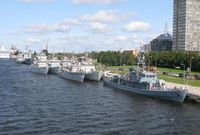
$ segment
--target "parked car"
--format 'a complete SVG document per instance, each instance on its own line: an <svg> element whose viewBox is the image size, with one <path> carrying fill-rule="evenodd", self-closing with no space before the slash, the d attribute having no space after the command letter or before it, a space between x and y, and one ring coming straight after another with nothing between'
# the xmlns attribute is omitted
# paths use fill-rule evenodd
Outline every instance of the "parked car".
<svg viewBox="0 0 200 135"><path fill-rule="evenodd" d="M194 75L197 80L200 80L200 75Z"/></svg>

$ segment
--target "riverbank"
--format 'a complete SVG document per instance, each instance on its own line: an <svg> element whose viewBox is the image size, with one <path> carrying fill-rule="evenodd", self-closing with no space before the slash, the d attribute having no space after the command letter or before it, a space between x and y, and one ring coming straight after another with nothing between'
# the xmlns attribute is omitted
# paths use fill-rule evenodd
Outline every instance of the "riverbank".
<svg viewBox="0 0 200 135"><path fill-rule="evenodd" d="M187 85L184 86L188 89L188 93L185 99L186 102L196 102L200 103L200 87L191 86ZM166 85L173 87L184 87L182 86L184 85L175 83L167 82L166 82Z"/></svg>
<svg viewBox="0 0 200 135"><path fill-rule="evenodd" d="M181 70L179 69L162 68L158 68L158 75L159 79L166 80L164 81L169 82L179 84L183 86L184 84L185 86L185 82L188 86L199 87L200 87L200 80L190 79L183 80L185 79L180 77L176 77L164 75L163 76L163 72L175 73L178 74L184 71ZM127 74L129 72L129 68L133 67L131 66L110 66L105 68L107 69L105 70L109 70L113 72L114 73L123 74ZM200 74L199 72L192 72L192 74Z"/></svg>

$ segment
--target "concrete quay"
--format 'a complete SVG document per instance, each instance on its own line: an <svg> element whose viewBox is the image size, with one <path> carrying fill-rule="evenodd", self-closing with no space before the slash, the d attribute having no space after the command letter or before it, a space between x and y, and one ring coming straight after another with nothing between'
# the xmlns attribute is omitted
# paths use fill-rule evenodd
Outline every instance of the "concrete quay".
<svg viewBox="0 0 200 135"><path fill-rule="evenodd" d="M196 87L187 85L179 84L168 82L166 82L166 85L172 87L184 87L188 89L188 94L186 95L185 102L196 103L200 103L200 87Z"/></svg>

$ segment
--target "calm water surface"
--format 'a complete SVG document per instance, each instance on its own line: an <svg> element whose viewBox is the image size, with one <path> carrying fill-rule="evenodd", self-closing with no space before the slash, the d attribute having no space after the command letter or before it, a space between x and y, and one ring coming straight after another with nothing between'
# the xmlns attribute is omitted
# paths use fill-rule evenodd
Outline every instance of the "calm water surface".
<svg viewBox="0 0 200 135"><path fill-rule="evenodd" d="M104 87L102 83L88 82L82 83L78 83L62 79L57 76L51 75L45 76L34 74L30 72L30 67L25 65L19 65L11 60L0 60L0 135L125 135L162 134L199 134L200 130L200 106L197 104L178 104L139 96L119 90L115 90L111 88Z"/></svg>

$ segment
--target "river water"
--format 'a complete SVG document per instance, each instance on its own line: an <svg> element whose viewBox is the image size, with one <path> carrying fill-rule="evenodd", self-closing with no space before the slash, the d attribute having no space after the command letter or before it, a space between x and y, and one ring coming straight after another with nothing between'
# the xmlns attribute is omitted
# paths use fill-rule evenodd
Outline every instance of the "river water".
<svg viewBox="0 0 200 135"><path fill-rule="evenodd" d="M71 81L65 80L54 75L49 75L45 76L31 73L29 66L17 64L11 60L0 60L0 135L130 135L157 134L157 135L166 134L199 134L200 130L200 108L199 104L180 104L153 99L106 87L102 83L90 82L78 83Z"/></svg>

